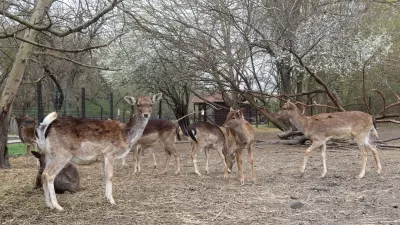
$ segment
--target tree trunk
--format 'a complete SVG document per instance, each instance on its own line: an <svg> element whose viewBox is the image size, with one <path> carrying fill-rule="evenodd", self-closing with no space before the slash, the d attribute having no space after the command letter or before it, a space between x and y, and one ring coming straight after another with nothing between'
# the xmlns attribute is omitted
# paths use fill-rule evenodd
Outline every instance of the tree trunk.
<svg viewBox="0 0 400 225"><path fill-rule="evenodd" d="M7 119L10 113L11 105L20 86L28 59L33 50L33 46L30 44L23 41L20 45L17 53L14 60L13 66L10 72L0 99L0 124L3 124L0 128L0 168L7 168L8 160L6 159L5 148L7 143L8 123ZM54 0L38 0L35 7L34 11L30 17L28 22L37 24L37 23L42 21L44 16ZM36 38L38 31L31 29L27 29L24 35L24 39L34 42Z"/></svg>

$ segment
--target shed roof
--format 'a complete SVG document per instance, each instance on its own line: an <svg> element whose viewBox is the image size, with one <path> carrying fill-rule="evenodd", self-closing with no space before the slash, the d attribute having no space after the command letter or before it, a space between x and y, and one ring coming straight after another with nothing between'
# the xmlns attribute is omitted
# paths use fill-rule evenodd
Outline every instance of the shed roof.
<svg viewBox="0 0 400 225"><path fill-rule="evenodd" d="M224 100L221 94L217 93L218 94L214 94L207 96L202 96L202 98L203 98L210 102L224 102ZM196 96L193 97L191 102L194 103L204 103L205 101L200 98Z"/></svg>

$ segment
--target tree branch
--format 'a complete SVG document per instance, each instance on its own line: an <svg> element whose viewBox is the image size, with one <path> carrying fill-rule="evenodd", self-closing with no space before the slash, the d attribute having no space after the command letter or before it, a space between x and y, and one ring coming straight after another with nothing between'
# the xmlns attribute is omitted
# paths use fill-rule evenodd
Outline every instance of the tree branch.
<svg viewBox="0 0 400 225"><path fill-rule="evenodd" d="M14 36L15 39L31 44L35 46L39 47L56 51L71 53L77 53L99 48L106 47L116 40L118 38L125 34L126 33L121 33L123 34L120 34L115 37L107 43L106 44L98 45L80 49L68 49L56 48L31 41L25 39L17 36Z"/></svg>
<svg viewBox="0 0 400 225"><path fill-rule="evenodd" d="M51 22L50 24L43 26L37 25L21 18L6 11L7 10L1 10L0 8L0 14L2 14L6 17L26 26L27 27L31 29L33 29L37 31L45 31L50 33L59 37L64 37L72 33L78 32L88 27L92 24L99 20L100 18L109 12L114 9L114 7L122 0L113 0L110 5L105 8L96 14L94 17L87 21L83 23L71 28L67 28L66 30L58 30L51 28L52 24Z"/></svg>
<svg viewBox="0 0 400 225"><path fill-rule="evenodd" d="M36 51L32 53L35 55L40 55L51 56L60 59L65 60L71 62L80 66L94 69L98 69L108 71L120 71L121 69L110 68L106 67L101 67L90 65L84 64L80 62L64 57L52 53L46 52L40 52Z"/></svg>

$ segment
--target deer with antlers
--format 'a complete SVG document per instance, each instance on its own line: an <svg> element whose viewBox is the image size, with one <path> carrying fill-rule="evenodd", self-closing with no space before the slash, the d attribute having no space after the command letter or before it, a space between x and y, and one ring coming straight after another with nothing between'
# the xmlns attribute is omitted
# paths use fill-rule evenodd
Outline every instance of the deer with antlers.
<svg viewBox="0 0 400 225"><path fill-rule="evenodd" d="M226 130L226 136L228 137L232 136L235 141L236 145L236 159L238 168L239 178L241 185L245 184L244 183L243 166L243 161L242 152L247 149L248 153L248 156L251 168L251 180L255 182L254 163L254 159L252 150L254 143L254 129L250 123L245 119L243 113L243 109L235 110L232 108L230 108L230 112L228 114L225 122L223 126Z"/></svg>
<svg viewBox="0 0 400 225"><path fill-rule="evenodd" d="M147 124L143 132L142 136L139 140L136 146L133 147L134 163L134 173L140 173L141 168L139 163L141 162L140 157L144 151L144 150L149 149L157 143L160 143L166 154L166 162L164 170L160 173L164 174L167 172L170 159L173 154L176 161L176 169L175 174L178 174L180 171L180 162L179 153L174 146L175 141L175 137L180 141L179 127L175 124L170 121L166 120L150 120ZM154 165L156 168L156 162L153 150L151 150L153 155ZM125 157L121 163L125 166Z"/></svg>
<svg viewBox="0 0 400 225"><path fill-rule="evenodd" d="M108 202L115 205L115 201L112 195L112 185L113 169L115 158L124 158L141 137L144 130L148 122L152 109L152 105L160 99L163 94L157 94L151 97L147 96L136 98L128 96L124 98L129 104L133 105L137 104L138 112L133 115L132 122L128 124L124 124L117 121L109 120L95 120L83 118L63 117L58 117L56 112L51 113L45 117L36 130L37 140L38 144L46 158L46 166L43 172L42 179L45 201L46 205L52 209L64 210L58 203L54 188L54 178L69 161L77 163L91 161L101 154L104 158L105 188L105 195Z"/></svg>
<svg viewBox="0 0 400 225"><path fill-rule="evenodd" d="M364 178L367 160L367 149L371 150L375 159L377 167L377 173L380 174L382 169L377 150L370 142L369 137L370 131L377 137L377 132L375 128L372 116L363 112L357 111L350 111L330 113L323 113L309 117L302 114L295 104L288 100L284 105L279 115L282 116L288 117L293 125L307 137L312 141L311 146L305 150L304 155L303 162L300 169L301 174L303 175L305 170L308 157L311 151L317 148L320 148L323 162L323 171L321 177L324 178L327 172L326 163L326 142L330 139L334 137L338 138L351 139L355 140L362 152L362 166L360 174L357 176L360 178Z"/></svg>

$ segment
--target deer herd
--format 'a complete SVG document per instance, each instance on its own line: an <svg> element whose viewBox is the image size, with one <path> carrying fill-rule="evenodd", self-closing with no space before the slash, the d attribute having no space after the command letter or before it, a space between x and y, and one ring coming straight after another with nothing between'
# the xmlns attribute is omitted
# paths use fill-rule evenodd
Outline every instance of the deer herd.
<svg viewBox="0 0 400 225"><path fill-rule="evenodd" d="M125 166L125 158L129 152L133 150L134 173L141 173L140 159L145 149L150 149L158 142L166 153L165 167L161 173L167 172L171 155L175 157L176 165L175 175L180 172L180 159L179 154L174 145L176 139L180 141L179 128L176 124L166 120L149 120L152 109L152 105L162 98L161 93L151 96L144 96L137 99L129 96L124 97L128 104L137 106L137 111L126 124L113 120L97 120L65 116L59 117L56 112L50 113L39 123L26 117L21 118L15 117L18 127L18 133L22 142L27 145L29 153L31 145L36 150L31 152L39 161L40 165L36 180L36 187L42 187L46 205L52 209L64 210L57 202L56 193L75 192L79 189L79 174L75 165L95 161L99 155L104 158L105 196L109 203L116 204L112 195L114 163L116 159L122 159ZM326 142L332 138L340 138L353 139L358 145L362 152L362 168L358 177L362 178L365 174L367 158L367 149L371 150L375 159L378 175L382 169L376 147L371 144L369 138L370 131L377 137L374 121L371 115L357 111L329 113L324 113L309 117L304 115L293 102L287 101L276 116L278 118L288 118L293 126L303 133L313 144L304 151L304 158L299 171L304 174L309 153L317 148L321 149L323 167L322 178L327 174L326 161ZM197 122L190 125L184 133L189 139L192 147L191 154L195 174L201 176L197 164L197 155L203 148L206 157L205 170L209 174L208 161L210 148L217 151L224 165L224 178L227 179L232 170L235 160L237 164L240 184L244 185L243 164L243 151L247 150L247 154L251 169L250 180L255 181L253 148L255 140L253 127L245 118L242 109L235 110L231 108L222 129L217 125L206 122ZM157 167L156 161L153 152L154 166Z"/></svg>

